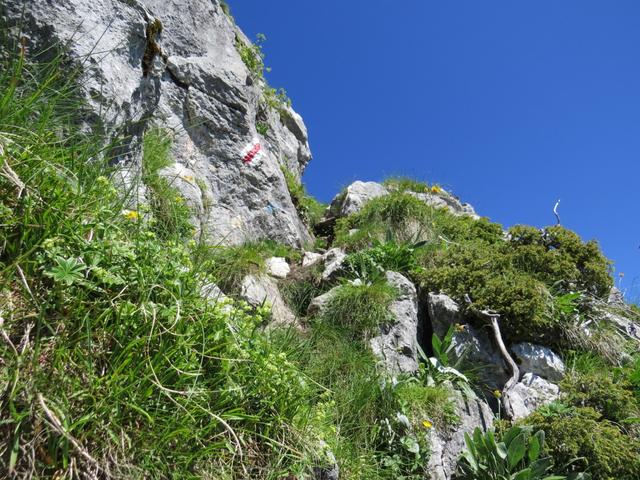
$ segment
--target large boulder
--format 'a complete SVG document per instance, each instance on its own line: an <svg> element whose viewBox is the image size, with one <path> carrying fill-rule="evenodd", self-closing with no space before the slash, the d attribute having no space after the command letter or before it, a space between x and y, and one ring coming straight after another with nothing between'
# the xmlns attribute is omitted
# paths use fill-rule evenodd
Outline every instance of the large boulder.
<svg viewBox="0 0 640 480"><path fill-rule="evenodd" d="M522 373L532 373L555 382L559 381L564 377L565 371L565 365L561 358L554 352L550 349L546 347L526 342L511 345L511 349Z"/></svg>
<svg viewBox="0 0 640 480"><path fill-rule="evenodd" d="M494 346L486 331L478 329L468 321L462 313L458 304L448 296L444 294L428 293L427 298L427 307L428 317L433 331L440 339L444 338L450 327L454 327L452 342L453 348L452 353L454 362L463 357L469 363L478 368L478 373L488 386L494 389L501 389L510 376L509 371L499 352Z"/></svg>
<svg viewBox="0 0 640 480"><path fill-rule="evenodd" d="M220 0L66 0L44 1L4 0L2 9L3 19L16 37L25 37L27 52L55 52L51 47L65 46L70 61L82 70L81 79L91 113L84 116L87 126L95 126L124 141L113 152L117 161L127 166L126 182L136 185L135 173L140 170L142 135L152 124L173 132L172 156L177 166L161 171L181 193L194 212L193 224L215 243L237 244L261 238L269 238L294 246L301 246L312 239L292 203L281 167L286 167L299 179L311 156L305 127L301 117L285 104L278 108L267 107L264 98L265 84L260 75L250 71L243 62L236 45L251 44L221 8Z"/></svg>
<svg viewBox="0 0 640 480"><path fill-rule="evenodd" d="M455 472L460 456L466 448L464 434L472 432L477 427L485 431L493 427L494 415L490 407L485 401L478 398L467 398L459 391L453 391L453 397L456 413L459 418L459 422L445 431L433 430L429 434L430 450L430 455L427 467L427 475L430 480L450 480Z"/></svg>
<svg viewBox="0 0 640 480"><path fill-rule="evenodd" d="M412 373L418 370L417 336L418 320L418 304L416 288L407 278L397 272L386 272L387 283L397 290L398 295L389 308L392 320L386 325L380 326L380 334L369 341L373 351L383 364L386 370L392 373Z"/></svg>
<svg viewBox="0 0 640 480"><path fill-rule="evenodd" d="M528 416L541 406L548 404L558 399L560 391L558 385L550 382L539 376L529 372L525 374L520 382L516 384L510 394L511 405L513 409L513 420L521 419Z"/></svg>
<svg viewBox="0 0 640 480"><path fill-rule="evenodd" d="M335 279L336 277L343 268L347 255L341 248L332 248L325 253L322 258L324 262L324 269L322 275L322 279L325 281L329 281Z"/></svg>

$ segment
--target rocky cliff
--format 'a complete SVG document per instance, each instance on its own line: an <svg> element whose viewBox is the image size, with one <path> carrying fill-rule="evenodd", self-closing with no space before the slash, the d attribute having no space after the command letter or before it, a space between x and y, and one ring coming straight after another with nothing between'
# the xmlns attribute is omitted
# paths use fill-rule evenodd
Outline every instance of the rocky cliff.
<svg viewBox="0 0 640 480"><path fill-rule="evenodd" d="M23 38L28 51L46 58L63 51L73 60L67 68L81 67L82 78L94 115L88 122L93 128L104 128L121 141L115 160L126 163L134 172L140 168L140 148L142 135L151 126L159 126L172 131L175 164L162 172L183 194L194 211L196 225L206 233L212 243L235 244L267 237L294 246L300 246L312 240L308 230L299 218L288 192L282 168L286 168L299 179L311 157L306 129L302 118L268 88L259 70L251 71L241 58L240 49L251 48L251 43L224 12L219 1L91 0L35 1L10 0L4 2L2 14L5 23L13 26L14 34Z"/></svg>

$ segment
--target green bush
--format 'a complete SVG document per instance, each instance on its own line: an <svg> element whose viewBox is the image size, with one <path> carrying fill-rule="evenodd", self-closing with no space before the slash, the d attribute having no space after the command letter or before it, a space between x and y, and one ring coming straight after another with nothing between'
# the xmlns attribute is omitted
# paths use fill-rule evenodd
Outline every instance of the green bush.
<svg viewBox="0 0 640 480"><path fill-rule="evenodd" d="M546 450L553 458L557 466L566 466L561 473L568 475L581 471L589 472L594 480L630 480L640 478L640 442L626 435L613 423L601 420L601 415L590 407L573 409L551 415L544 415L538 412L523 421L537 429L542 429L547 433Z"/></svg>
<svg viewBox="0 0 640 480"><path fill-rule="evenodd" d="M383 185L388 188L394 190L405 192L426 193L430 191L429 185L425 182L418 181L409 177L403 176L395 176L387 178L383 181Z"/></svg>
<svg viewBox="0 0 640 480"><path fill-rule="evenodd" d="M613 374L609 365L598 372L588 373L582 373L574 372L566 376L560 385L563 393L563 402L580 407L590 407L599 412L605 419L618 423L623 423L627 420L634 417L640 417L640 406L634 395L634 386L624 378L615 378L622 376Z"/></svg>
<svg viewBox="0 0 640 480"><path fill-rule="evenodd" d="M387 270L403 273L409 273L416 267L415 256L414 254L415 248L406 244L398 244L394 242L375 242L371 248L365 249L348 255L345 261L345 269L348 275L358 279L369 280L380 278Z"/></svg>

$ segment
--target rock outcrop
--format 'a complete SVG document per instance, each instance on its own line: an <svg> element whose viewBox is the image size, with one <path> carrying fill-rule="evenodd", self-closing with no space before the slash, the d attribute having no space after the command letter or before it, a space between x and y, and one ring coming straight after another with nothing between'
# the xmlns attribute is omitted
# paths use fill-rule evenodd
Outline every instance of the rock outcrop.
<svg viewBox="0 0 640 480"><path fill-rule="evenodd" d="M140 169L141 139L149 125L156 125L170 132L173 139L172 155L176 165L161 172L179 189L194 212L194 225L207 234L211 242L233 244L267 237L289 245L300 246L312 239L291 200L280 166L286 167L299 178L311 157L305 126L300 116L284 103L277 108L269 107L265 99L265 85L260 75L250 71L241 58L237 45L250 45L249 41L223 11L218 0L74 0L40 1L6 0L1 11L15 35L25 38L27 52L55 52L55 46L64 49L74 66L82 69L81 77L92 112L84 119L87 125L110 132L112 137L125 138L124 142L113 154L134 173ZM131 174L122 177L131 182Z"/></svg>
<svg viewBox="0 0 640 480"><path fill-rule="evenodd" d="M418 368L417 336L418 318L418 305L416 287L406 278L397 272L386 272L387 283L397 290L398 296L390 306L391 320L388 325L381 326L381 333L369 341L373 351L381 360L387 371L394 373L414 373Z"/></svg>
<svg viewBox="0 0 640 480"><path fill-rule="evenodd" d="M278 287L276 280L265 275L248 275L242 280L241 291L241 297L251 305L255 307L266 305L270 305L273 323L270 325L280 325L289 326L296 325L296 318L284 301Z"/></svg>
<svg viewBox="0 0 640 480"><path fill-rule="evenodd" d="M546 347L526 342L511 345L511 350L518 362L520 370L524 373L531 373L542 377L551 381L560 381L564 377L565 369L564 363L560 357L550 349Z"/></svg>
<svg viewBox="0 0 640 480"><path fill-rule="evenodd" d="M394 189L391 187L387 187L376 182L368 182L356 181L351 184L333 199L327 211L326 217L337 218L347 216L360 211L367 202L373 199L389 194ZM464 203L450 193L443 189L439 188L437 192L407 192L429 205L438 208L445 208L455 215L468 215L474 218L479 218L470 204Z"/></svg>
<svg viewBox="0 0 640 480"><path fill-rule="evenodd" d="M480 427L485 432L493 426L494 414L486 402L478 398L467 398L459 391L453 390L453 396L456 412L459 418L459 423L446 431L433 430L429 435L430 447L430 455L427 468L429 480L447 480L451 479L456 469L460 455L466 449L464 438L465 432L472 432L476 427Z"/></svg>

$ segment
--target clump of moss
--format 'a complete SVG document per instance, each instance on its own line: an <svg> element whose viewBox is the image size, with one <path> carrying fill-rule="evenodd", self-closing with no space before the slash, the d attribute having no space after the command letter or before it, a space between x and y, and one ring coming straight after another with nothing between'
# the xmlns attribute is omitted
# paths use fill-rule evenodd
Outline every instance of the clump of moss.
<svg viewBox="0 0 640 480"><path fill-rule="evenodd" d="M640 478L640 441L627 436L613 423L601 420L601 415L591 408L566 409L562 412L549 414L549 412L535 413L524 421L535 428L544 430L546 434L546 449L553 458L557 466L565 465L565 471L557 472L569 475L575 472L586 471L592 475L593 480L629 480Z"/></svg>

